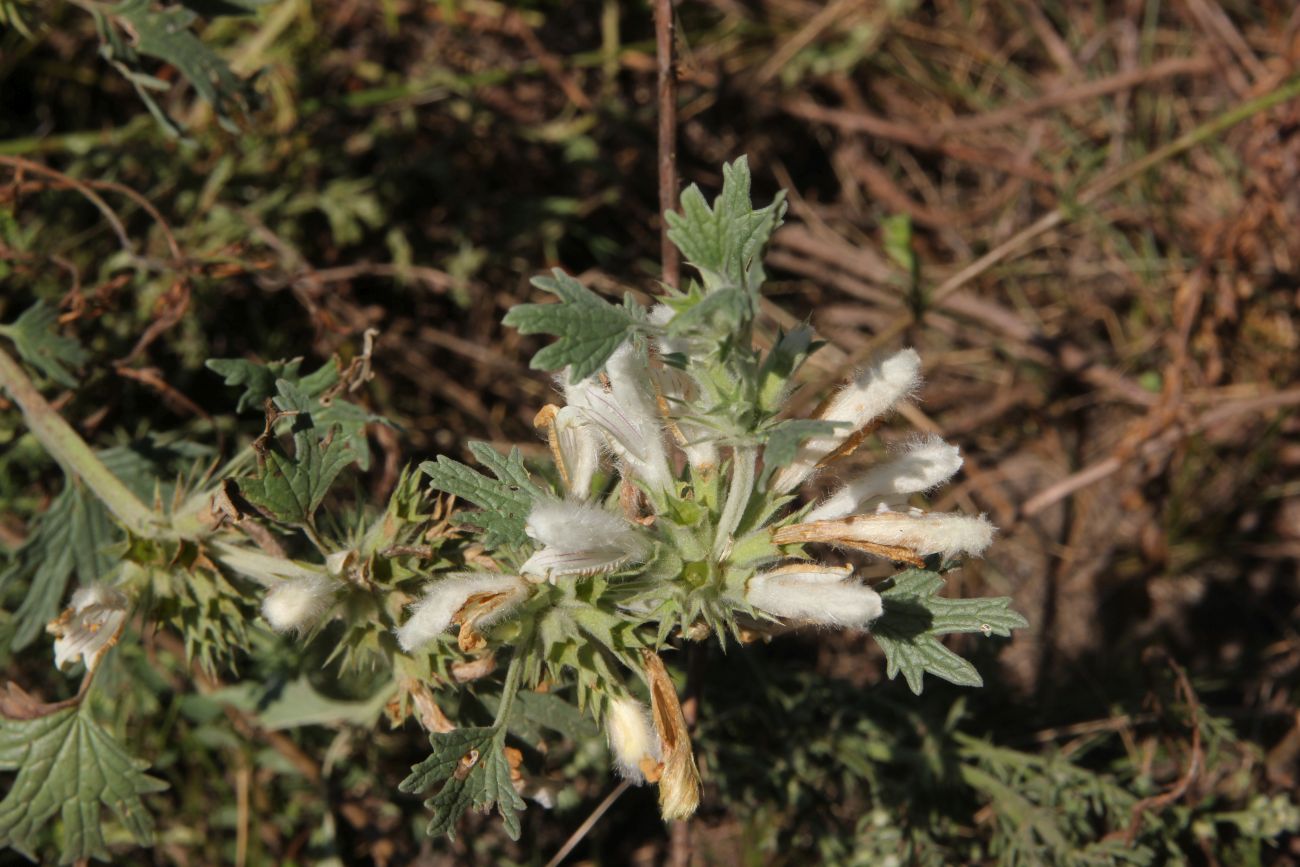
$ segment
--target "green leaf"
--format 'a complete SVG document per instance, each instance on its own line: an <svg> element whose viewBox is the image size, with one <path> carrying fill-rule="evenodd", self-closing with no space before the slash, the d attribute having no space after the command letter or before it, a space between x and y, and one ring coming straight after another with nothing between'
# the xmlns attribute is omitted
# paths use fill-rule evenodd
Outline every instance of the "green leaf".
<svg viewBox="0 0 1300 867"><path fill-rule="evenodd" d="M786 209L784 192L778 193L771 204L758 210L753 209L750 197L751 178L746 156L741 156L732 164L723 166L723 190L710 208L698 186L692 184L681 196L682 213L669 212L664 215L670 227L668 235L689 263L700 271L707 288L738 287L756 293L764 278L760 254L773 233L781 224Z"/></svg>
<svg viewBox="0 0 1300 867"><path fill-rule="evenodd" d="M245 387L236 406L237 413L251 408L260 411L266 399L275 395L277 380L284 379L292 381L297 379L302 358L269 362L264 364L240 358L213 358L206 361L204 366L224 377L224 385Z"/></svg>
<svg viewBox="0 0 1300 867"><path fill-rule="evenodd" d="M672 336L705 335L720 337L737 333L756 315L753 295L739 287L722 287L703 296L698 302L686 307L670 321L666 330Z"/></svg>
<svg viewBox="0 0 1300 867"><path fill-rule="evenodd" d="M774 471L791 463L797 454L799 446L808 438L833 435L840 423L814 419L791 419L780 422L768 429L763 453L763 480L764 484Z"/></svg>
<svg viewBox="0 0 1300 867"><path fill-rule="evenodd" d="M270 685L249 681L229 686L203 697L205 702L212 702L218 707L228 704L250 713L262 727L269 731L277 731L312 725L334 726L349 725L372 727L393 695L391 684L381 689L368 699L360 701L344 701L321 694L304 676L286 683L277 682Z"/></svg>
<svg viewBox="0 0 1300 867"><path fill-rule="evenodd" d="M356 458L356 452L346 440L339 435L335 427L325 441L319 440L311 427L296 433L294 437L295 453L291 458L275 449L267 453L261 477L239 479L239 489L246 499L265 510L276 519L285 523L311 526L314 514L340 472Z"/></svg>
<svg viewBox="0 0 1300 867"><path fill-rule="evenodd" d="M68 368L81 366L89 356L75 340L58 334L56 330L58 314L56 310L41 301L37 301L8 326L0 326L0 333L12 340L20 356L43 374L61 385L71 388L77 386L77 381Z"/></svg>
<svg viewBox="0 0 1300 867"><path fill-rule="evenodd" d="M813 340L813 330L804 323L787 333L779 333L776 343L763 360L758 376L758 404L760 409L773 414L780 409L788 394L792 377L809 355L823 344Z"/></svg>
<svg viewBox="0 0 1300 867"><path fill-rule="evenodd" d="M365 429L369 423L389 424L383 417L370 413L360 406L337 396L327 401L320 395L337 381L337 374L332 363L327 363L322 369L302 379L296 384L286 379L277 380L274 402L277 408L284 412L297 412L294 429L309 426L322 430L335 429L334 437L352 448L355 462L362 471L369 470L371 452ZM328 381L319 375L327 369L334 374Z"/></svg>
<svg viewBox="0 0 1300 867"><path fill-rule="evenodd" d="M512 785L509 764L504 751L506 732L504 728L480 727L431 734L432 753L427 759L412 767L412 773L398 786L402 792L422 793L441 782L441 789L425 804L435 812L426 830L430 836L445 834L454 839L457 820L469 809L484 810L495 805L512 840L520 836L519 814L526 806Z"/></svg>
<svg viewBox="0 0 1300 867"><path fill-rule="evenodd" d="M129 45L118 38L109 38L101 50L131 81L154 115L169 129L175 130L175 124L168 120L146 90L159 86L151 75L145 81L137 68L139 55L153 57L174 67L213 108L222 124L233 133L238 130L230 120L230 110L242 94L242 84L224 60L200 40L191 29L198 16L188 9L173 6L156 9L150 0L124 0L113 6L102 7L102 12L130 35Z"/></svg>
<svg viewBox="0 0 1300 867"><path fill-rule="evenodd" d="M910 569L892 577L891 585L881 593L885 612L872 624L872 635L885 651L887 658L887 675L892 680L901 670L914 694L921 694L923 674L928 673L960 686L982 686L982 678L971 664L948 649L938 640L938 636L951 633L982 633L988 636L1009 636L1012 629L1025 627L1028 623L1021 615L1009 608L1010 598L947 599L936 595L946 582L937 573L919 569Z"/></svg>
<svg viewBox="0 0 1300 867"><path fill-rule="evenodd" d="M516 696L515 705L508 724L517 734L523 734L525 729L532 735L537 727L549 729L575 741L579 741L596 736L598 732L595 722L569 701L553 693L545 693L522 689ZM535 735L527 739L534 741L541 739Z"/></svg>
<svg viewBox="0 0 1300 867"><path fill-rule="evenodd" d="M13 562L0 576L0 589L12 581L27 583L28 591L5 631L13 630L9 638L11 649L22 650L43 633L45 625L59 613L61 601L74 574L80 584L89 584L105 576L117 563L106 550L119 536L104 506L76 482L70 482L51 503L47 511L37 519L30 534L16 553Z"/></svg>
<svg viewBox="0 0 1300 867"><path fill-rule="evenodd" d="M476 441L470 443L470 449L498 478L492 479L461 463L445 456L439 456L436 462L424 461L419 468L431 478L433 488L468 501L484 510L464 514L461 520L485 530L484 544L490 548L506 545L520 546L529 542L524 526L535 499L544 492L530 480L518 448L513 449L507 459L503 458L486 443Z"/></svg>
<svg viewBox="0 0 1300 867"><path fill-rule="evenodd" d="M531 362L533 369L556 370L572 365L572 378L578 380L594 374L635 329L636 320L628 308L609 303L557 268L548 276L537 276L531 281L534 286L557 295L561 301L554 304L524 304L513 307L503 319L503 324L517 328L523 334L543 333L555 335L560 339L536 353Z"/></svg>
<svg viewBox="0 0 1300 867"><path fill-rule="evenodd" d="M142 773L149 765L130 756L109 734L95 724L84 710L68 708L50 715L29 720L0 719L0 770L17 770L17 776L0 807L0 846L10 846L34 859L40 832L58 813L62 821L60 864L93 858L109 861L101 821L102 807L108 807L140 845L150 845L154 823L141 802L142 795L167 789L166 783Z"/></svg>

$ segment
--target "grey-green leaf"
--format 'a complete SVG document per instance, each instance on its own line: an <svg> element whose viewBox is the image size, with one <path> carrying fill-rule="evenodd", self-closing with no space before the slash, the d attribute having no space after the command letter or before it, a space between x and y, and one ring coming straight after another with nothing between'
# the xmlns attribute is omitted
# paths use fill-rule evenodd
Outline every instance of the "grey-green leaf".
<svg viewBox="0 0 1300 867"><path fill-rule="evenodd" d="M276 394L276 383L278 379L296 380L301 360L274 361L263 364L241 358L213 358L206 361L205 366L222 376L226 385L245 388L238 399L237 412L242 412L248 409L260 409L266 399Z"/></svg>
<svg viewBox="0 0 1300 867"><path fill-rule="evenodd" d="M71 388L77 386L77 381L68 368L76 368L86 361L88 355L76 341L56 333L58 311L41 301L37 301L8 326L0 326L0 333L12 340L20 356L28 363L59 384Z"/></svg>
<svg viewBox="0 0 1300 867"><path fill-rule="evenodd" d="M781 225L786 206L783 191L768 206L755 210L750 199L751 178L746 156L723 166L724 183L721 193L710 207L697 185L692 185L683 192L681 198L682 213L669 212L664 216L670 227L668 235L689 263L700 271L707 288L737 287L756 293L764 278L761 262L762 251L774 231Z"/></svg>
<svg viewBox="0 0 1300 867"><path fill-rule="evenodd" d="M0 846L9 846L33 858L42 830L58 813L62 820L60 864L92 858L109 861L101 821L102 809L107 806L141 846L150 844L154 824L140 797L167 788L165 783L143 773L148 764L132 757L105 731L95 724L84 710L69 708L31 720L0 719L0 770L17 770L17 775L0 808Z"/></svg>
<svg viewBox="0 0 1300 867"><path fill-rule="evenodd" d="M46 624L57 615L68 585L74 574L80 584L89 584L105 576L114 565L114 560L105 551L117 538L118 534L106 510L98 500L73 481L53 500L48 509L38 520L11 564L0 576L0 588L12 581L28 583L27 593L7 629L12 628L10 642L12 650L20 650L31 644L43 631Z"/></svg>
<svg viewBox="0 0 1300 867"><path fill-rule="evenodd" d="M549 276L543 275L533 278L532 284L559 297L559 302L554 304L524 304L513 307L502 320L504 324L516 328L523 334L545 333L558 336L557 341L539 351L531 360L533 369L557 370L571 365L573 379L582 379L598 371L618 347L635 329L636 321L628 308L612 304L584 287L581 283L557 268Z"/></svg>
<svg viewBox="0 0 1300 867"><path fill-rule="evenodd" d="M492 479L461 463L445 456L439 456L435 462L427 461L420 465L421 470L430 477L434 488L466 500L483 510L462 514L461 520L485 530L484 544L491 548L503 545L519 546L529 542L524 526L534 501L542 492L529 477L518 449L514 449L507 458L503 458L484 443L476 441L470 444L470 449L498 478Z"/></svg>
<svg viewBox="0 0 1300 867"><path fill-rule="evenodd" d="M198 94L211 105L226 129L237 131L230 119L231 109L242 98L242 84L226 62L196 36L191 28L197 17L193 11L177 7L155 8L149 0L124 0L116 5L104 7L103 11L131 34L131 43L129 49L118 40L105 46L107 53L126 71L131 71L126 63L135 61L135 54L153 57L171 65L188 80ZM136 92L146 95L138 86Z"/></svg>
<svg viewBox="0 0 1300 867"><path fill-rule="evenodd" d="M430 756L412 768L411 774L399 785L401 791L412 793L424 792L441 783L439 791L425 803L435 812L426 830L430 836L445 834L454 839L456 822L470 808L482 810L495 805L511 838L518 839L520 833L519 814L525 806L512 784L509 765L505 752L505 729L492 727L458 729L447 733L435 733L430 736L432 751Z"/></svg>
<svg viewBox="0 0 1300 867"><path fill-rule="evenodd" d="M951 633L982 633L986 635L1009 636L1012 629L1026 627L1027 621L1009 607L1011 600L1007 598L948 599L935 595L945 585L942 576L926 570L910 569L893 577L891 586L883 591L884 613L872 626L872 635L885 651L887 658L887 676L892 679L901 671L914 693L921 694L923 675L927 673L961 686L981 686L983 681L973 665L948 649L938 640L938 636Z"/></svg>

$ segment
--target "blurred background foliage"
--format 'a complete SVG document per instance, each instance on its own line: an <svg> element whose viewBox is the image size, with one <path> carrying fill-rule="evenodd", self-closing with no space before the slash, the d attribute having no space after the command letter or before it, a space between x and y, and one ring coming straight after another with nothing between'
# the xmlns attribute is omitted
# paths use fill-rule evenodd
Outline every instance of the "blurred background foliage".
<svg viewBox="0 0 1300 867"><path fill-rule="evenodd" d="M572 863L781 864L1271 864L1300 862L1296 789L1300 735L1300 482L1300 333L1300 15L1289 0L1099 0L1083 3L1006 0L702 0L678 3L681 177L716 189L721 162L748 153L760 202L788 187L792 213L768 257L777 285L764 310L768 331L808 317L830 344L815 357L805 403L882 347L916 345L928 367L923 401L882 433L885 441L932 429L964 447L965 479L936 505L987 512L1003 530L988 559L950 577L948 594L1011 594L1032 625L1009 643L958 641L986 677L983 691L931 687L916 701L863 637L808 634L701 660L697 701L706 804L686 834L668 835L646 789L626 792L578 844ZM46 382L63 413L99 447L151 436L224 450L259 431L205 359L356 356L367 328L380 329L368 401L399 427L371 429L376 456L358 490L382 503L406 460L462 453L469 437L541 450L530 421L552 386L525 366L536 344L498 326L502 312L530 296L529 276L560 265L600 292L654 291L658 252L652 11L642 2L187 0L178 3L0 0L0 323L44 298L88 355L75 386ZM613 787L599 744L551 741L572 773L551 811L529 810L521 843L509 843L491 818L473 816L454 843L423 838L424 809L395 786L425 749L420 732L362 725L365 679L323 668L327 651L260 634L258 651L219 682L188 667L176 636L160 630L112 657L121 699L102 711L172 788L148 799L159 823L158 847L146 856L119 833L122 856L164 864L543 864ZM60 476L10 411L0 412L0 551L12 553L60 491ZM65 694L43 639L20 654L0 650L6 676L50 698ZM10 580L1 591L12 612L27 589Z"/></svg>

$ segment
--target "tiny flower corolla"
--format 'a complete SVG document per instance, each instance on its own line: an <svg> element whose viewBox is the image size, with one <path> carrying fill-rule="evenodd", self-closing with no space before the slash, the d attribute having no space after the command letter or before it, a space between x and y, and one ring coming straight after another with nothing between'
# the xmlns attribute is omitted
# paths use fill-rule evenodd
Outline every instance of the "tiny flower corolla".
<svg viewBox="0 0 1300 867"><path fill-rule="evenodd" d="M822 420L841 423L834 434L810 438L801 445L794 460L776 473L771 489L781 492L792 491L805 481L822 462L855 437L869 424L886 413L897 403L915 391L920 385L920 358L913 349L905 349L871 366L838 392L829 402L819 416Z"/></svg>
<svg viewBox="0 0 1300 867"><path fill-rule="evenodd" d="M606 732L616 768L622 777L634 783L646 782L648 772L655 777L661 754L661 748L658 737L652 725L648 709L641 702L629 697L620 697L610 701L605 717Z"/></svg>
<svg viewBox="0 0 1300 867"><path fill-rule="evenodd" d="M620 516L596 504L543 499L535 503L524 527L528 535L543 546L524 563L520 571L525 576L547 580L566 575L587 575L612 571L628 564L644 560L649 552L649 545L637 527Z"/></svg>
<svg viewBox="0 0 1300 867"><path fill-rule="evenodd" d="M107 648L111 646L125 621L128 604L128 598L119 591L104 584L93 584L78 589L72 596L69 608L46 626L47 631L56 637L54 648L56 668L62 669L81 658L88 671L93 671Z"/></svg>
<svg viewBox="0 0 1300 867"><path fill-rule="evenodd" d="M805 517L806 522L837 519L857 513L872 511L878 504L894 507L904 504L909 495L930 490L948 481L961 468L962 462L958 447L947 444L935 435L910 443L901 454L873 468L834 493Z"/></svg>
<svg viewBox="0 0 1300 867"><path fill-rule="evenodd" d="M323 576L311 575L280 581L269 590L262 604L262 615L277 632L308 629L316 624L332 602L336 583Z"/></svg>
<svg viewBox="0 0 1300 867"><path fill-rule="evenodd" d="M881 615L883 609L881 597L872 589L852 580L852 567L835 567L812 564L795 564L752 576L748 584L746 599L753 607L778 617L833 626L864 628Z"/></svg>
<svg viewBox="0 0 1300 867"><path fill-rule="evenodd" d="M395 631L400 645L408 653L418 650L446 631L466 607L475 606L473 622L475 628L485 627L503 618L528 596L529 585L518 576L484 572L451 574L431 583L421 599L409 607L411 616Z"/></svg>

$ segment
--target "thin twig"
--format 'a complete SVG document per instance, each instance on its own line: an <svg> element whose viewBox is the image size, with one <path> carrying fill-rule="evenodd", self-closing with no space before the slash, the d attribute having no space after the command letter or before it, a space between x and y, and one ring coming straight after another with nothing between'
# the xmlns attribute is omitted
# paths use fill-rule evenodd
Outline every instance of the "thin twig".
<svg viewBox="0 0 1300 867"><path fill-rule="evenodd" d="M546 867L558 867L563 861L585 837L609 808L625 793L630 786L630 782L625 779L603 800L574 832L552 858L547 863Z"/></svg>
<svg viewBox="0 0 1300 867"><path fill-rule="evenodd" d="M656 53L658 70L658 168L662 271L664 283L675 288L679 285L680 266L677 249L669 239L665 214L677 207L676 139L677 128L675 38L672 0L655 0Z"/></svg>

